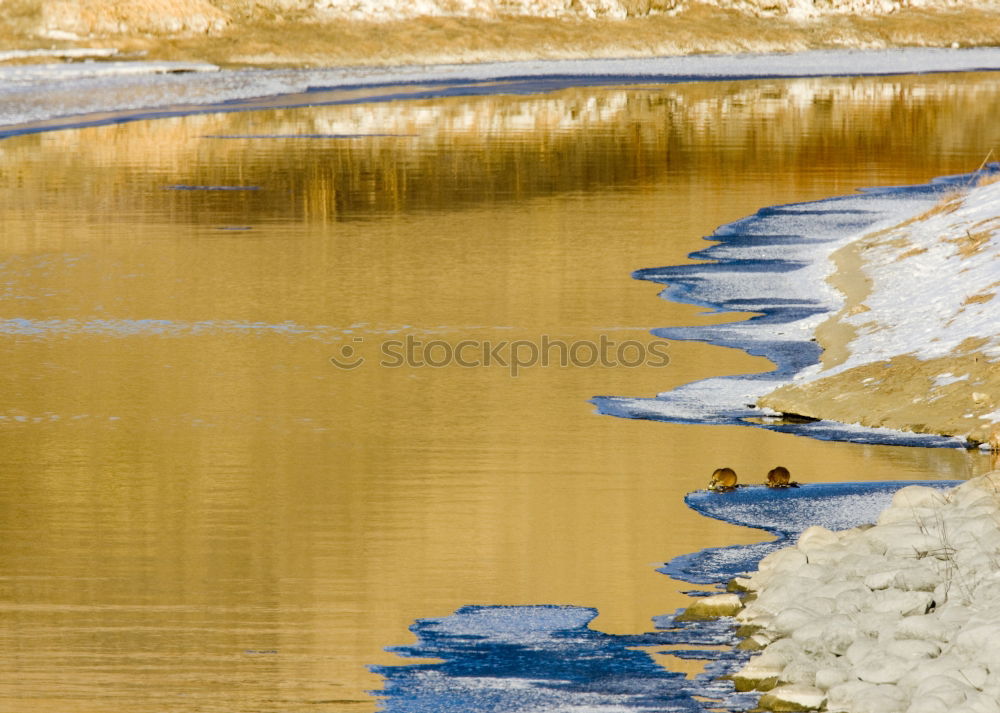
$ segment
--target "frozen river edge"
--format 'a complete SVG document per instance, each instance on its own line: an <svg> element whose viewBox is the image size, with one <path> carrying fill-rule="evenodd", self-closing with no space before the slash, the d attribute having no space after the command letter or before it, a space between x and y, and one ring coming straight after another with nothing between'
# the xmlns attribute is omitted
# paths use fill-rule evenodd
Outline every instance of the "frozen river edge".
<svg viewBox="0 0 1000 713"><path fill-rule="evenodd" d="M593 403L606 415L696 424L749 425L827 440L933 447L967 447L1000 444L1000 385L994 364L1000 357L1000 342L990 308L997 286L993 264L1000 249L1000 183L993 178L1000 165L993 162L970 174L938 178L925 185L873 188L855 194L806 203L770 207L718 229L708 239L718 243L688 256L703 262L636 271L635 278L664 284L663 299L705 306L717 312L754 312L759 316L730 323L652 330L658 336L737 348L772 360L776 369L764 373L717 377L686 384L652 398L597 397Z"/></svg>
<svg viewBox="0 0 1000 713"><path fill-rule="evenodd" d="M154 118L155 116L189 112L188 108L165 106L159 109L150 110L145 104L145 108L140 108L136 110L124 110L124 113L115 115L118 120ZM418 87L409 87L408 91L412 89L415 95L420 92L437 92L444 93L448 91L498 91L508 88L507 86L498 88L494 86L476 85L470 84L470 88L462 87L456 88L450 85L443 85L430 88ZM249 101L239 100L240 103L220 108L218 104L191 104L197 108L189 111L205 111L236 110L257 108L257 105ZM183 86L184 82L197 78L215 76L215 73L207 73L203 74L171 74L157 75L169 80L169 84L176 82L178 86ZM87 121L99 123L117 120L114 118L93 117L87 118L77 114L68 116L65 120L65 126L82 125ZM546 79L545 82L551 82L551 85L544 84L542 79L532 79L523 85L525 91L538 91L539 89L530 89L535 86L543 88L548 86L557 87L561 81L566 83L566 79ZM69 80L59 84L59 91L70 93L76 80ZM30 130L46 130L46 128L59 128L55 126L43 127L39 124L35 124ZM608 78L603 79L599 77L595 79L580 80L598 83L612 80ZM930 205L938 199L939 194L927 197ZM16 133L24 133L24 130L13 129L6 135L12 135ZM133 76L131 80L137 84L142 84L142 79ZM634 81L634 78L617 78L613 81ZM269 100L277 102L284 101L280 96ZM309 98L308 94L313 88L307 86L305 99ZM367 101L363 99L345 99L342 101ZM661 79L652 79L648 81L669 81ZM86 91L80 93L86 101ZM31 94L31 90L26 90L26 95ZM163 71L174 71L170 68ZM398 94L390 96L398 98ZM673 81L682 81L680 78ZM30 86L30 83L21 86ZM160 115L155 112L162 112Z"/></svg>
<svg viewBox="0 0 1000 713"><path fill-rule="evenodd" d="M319 69L223 69L206 62L136 61L77 62L0 66L0 138L19 134L191 114L281 107L372 102L472 94L545 92L571 86L737 80L741 79L864 76L1000 70L1000 47L960 49L909 48L882 50L818 50L787 54L696 55L630 59L543 60L398 67L334 67Z"/></svg>
<svg viewBox="0 0 1000 713"><path fill-rule="evenodd" d="M817 525L803 531L796 544L765 557L754 574L736 581L746 592L741 600L735 593L711 598L720 610L731 605L751 647L764 649L733 676L738 689L767 691L759 704L775 710L826 710L832 713L943 713L956 710L1000 712L1000 666L996 666L1000 627L997 610L1000 540L1000 470L946 490L914 485L899 490L874 524L836 532Z"/></svg>

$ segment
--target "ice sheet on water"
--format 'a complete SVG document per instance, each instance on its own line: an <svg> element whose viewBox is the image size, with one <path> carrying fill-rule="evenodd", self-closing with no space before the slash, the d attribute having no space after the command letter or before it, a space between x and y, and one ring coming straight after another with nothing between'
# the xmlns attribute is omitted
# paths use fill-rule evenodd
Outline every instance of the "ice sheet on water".
<svg viewBox="0 0 1000 713"><path fill-rule="evenodd" d="M641 635L612 635L589 628L598 611L590 607L544 606L469 606L447 617L419 620L410 628L418 639L414 645L392 649L403 657L436 659L440 662L373 668L385 678L382 709L391 713L502 712L528 710L547 713L567 711L662 711L697 712L721 709L743 712L756 706L757 694L737 694L729 681L719 679L747 661L748 653L733 649L706 652L698 647L736 644L734 624L729 619L683 622L668 613L654 619L656 630ZM707 516L736 524L759 528L777 535L775 542L711 549L674 559L661 570L681 580L718 584L753 569L763 556L794 541L798 534L813 524L840 530L875 521L897 490L914 482L808 484L779 490L754 485L727 493L693 492L684 499L689 506ZM687 647L669 652L682 658L712 659L702 674L689 679L656 663L645 651L679 644ZM955 485L955 480L919 483L943 489Z"/></svg>
<svg viewBox="0 0 1000 713"><path fill-rule="evenodd" d="M842 530L876 522L880 512L889 506L896 491L905 486L918 484L943 489L956 486L959 481L936 481L916 482L895 481L891 482L853 482L806 484L794 488L773 489L762 486L748 486L724 493L697 491L687 495L685 501L691 508L704 515L734 524L763 529L777 536L774 541L745 546L713 548L677 557L658 570L680 580L704 584L720 584L733 577L753 571L761 559L771 552L794 543L800 533L810 526L817 525L833 530Z"/></svg>
<svg viewBox="0 0 1000 713"><path fill-rule="evenodd" d="M465 607L449 617L422 620L419 626L422 631L440 636L478 638L491 638L496 641L524 641L528 639L550 637L556 632L586 631L586 625L597 616L596 610L578 607L525 606L512 608L498 607Z"/></svg>
<svg viewBox="0 0 1000 713"><path fill-rule="evenodd" d="M41 83L62 82L99 77L114 78L139 75L174 74L197 72L218 72L220 67L206 62L158 61L108 61L100 62L87 61L81 62L38 64L22 64L6 66L0 66L0 82L6 87L13 85L36 86ZM80 50L80 55L105 56L113 56L116 51L108 49ZM14 55L8 58L19 58Z"/></svg>
<svg viewBox="0 0 1000 713"><path fill-rule="evenodd" d="M732 625L719 622L676 623L671 615L658 620L661 630L635 636L605 634L587 626L597 613L595 609L569 606L466 606L448 617L417 621L411 628L418 640L416 644L393 650L405 656L441 659L440 663L377 667L373 670L385 677L383 709L393 713L496 712L631 711L704 711L707 705L695 697L714 696L734 710L745 710L752 706L752 698L735 694L730 683L714 680L720 675L735 669L747 656L742 652L722 652L701 676L691 679L662 667L643 649L674 644L706 645L735 644Z"/></svg>

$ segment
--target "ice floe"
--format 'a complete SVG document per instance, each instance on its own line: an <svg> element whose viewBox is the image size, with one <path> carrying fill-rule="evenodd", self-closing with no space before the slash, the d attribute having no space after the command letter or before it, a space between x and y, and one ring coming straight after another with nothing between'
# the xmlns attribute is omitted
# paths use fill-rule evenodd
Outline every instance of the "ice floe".
<svg viewBox="0 0 1000 713"><path fill-rule="evenodd" d="M419 620L410 628L418 639L414 645L391 649L406 657L433 658L436 662L374 667L385 679L381 709L389 713L429 713L481 711L533 711L537 713L621 713L664 710L700 713L711 706L706 701L734 710L748 710L757 696L738 693L721 676L734 671L748 656L734 649L706 652L698 646L731 646L737 643L730 620L681 622L671 615L658 620L660 630L640 635L605 634L588 627L598 611L585 607L540 605L536 606L468 606L447 617ZM691 679L661 667L646 651L679 644L690 648L671 650L672 655L714 658L703 673Z"/></svg>
<svg viewBox="0 0 1000 713"><path fill-rule="evenodd" d="M685 497L686 504L700 514L733 524L762 529L774 535L775 540L753 544L713 548L676 557L662 567L660 571L682 581L704 584L717 584L753 571L763 557L795 541L799 534L816 524L831 530L841 530L875 522L884 508L889 506L895 493L910 483L897 482L813 483L796 488L776 489L759 486L740 487L730 492L721 494L703 490L690 493ZM937 483L921 483L925 487L945 488L955 485L955 481L941 481Z"/></svg>

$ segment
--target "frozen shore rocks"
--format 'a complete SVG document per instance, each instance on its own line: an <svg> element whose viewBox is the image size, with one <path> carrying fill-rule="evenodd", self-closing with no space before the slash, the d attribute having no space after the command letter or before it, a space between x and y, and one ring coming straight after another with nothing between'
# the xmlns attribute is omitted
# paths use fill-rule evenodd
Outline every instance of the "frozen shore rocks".
<svg viewBox="0 0 1000 713"><path fill-rule="evenodd" d="M815 526L803 531L797 544L764 557L757 572L737 583L748 591L745 608L736 615L751 648L763 648L733 679L740 690L767 690L760 703L771 710L824 710L849 713L943 713L957 711L1000 713L1000 471L994 471L947 491L912 485L898 491L875 525L836 532Z"/></svg>

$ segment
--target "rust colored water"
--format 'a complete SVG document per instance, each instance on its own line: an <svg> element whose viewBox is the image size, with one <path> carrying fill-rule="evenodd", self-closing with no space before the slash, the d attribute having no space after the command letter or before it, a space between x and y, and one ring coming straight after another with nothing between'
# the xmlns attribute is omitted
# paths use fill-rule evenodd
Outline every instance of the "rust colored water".
<svg viewBox="0 0 1000 713"><path fill-rule="evenodd" d="M517 377L496 360L482 365L484 341L509 360L511 343L620 344L631 339L651 349L650 327L728 318L657 300L655 287L628 277L637 268L681 262L715 226L768 206L971 170L1000 142L1000 79L986 75L574 89L538 96L491 96L197 116L19 137L0 143L0 355L0 712L374 711L379 681L366 666L397 661L382 648L409 642L408 626L415 618L444 615L465 604L575 604L599 608L598 628L617 633L645 631L651 617L681 605L680 585L653 571L656 563L702 547L757 540L756 533L699 518L680 499L726 464L752 481L780 462L802 480L964 477L989 465L964 453L823 443L745 428L679 426L596 416L587 401L594 394L649 395L697 378L768 367L740 352L696 344L670 345L668 366L585 366L588 346L578 347L576 364L525 367ZM467 364L382 366L395 340L413 345L415 357L440 363L464 341Z"/></svg>

